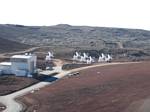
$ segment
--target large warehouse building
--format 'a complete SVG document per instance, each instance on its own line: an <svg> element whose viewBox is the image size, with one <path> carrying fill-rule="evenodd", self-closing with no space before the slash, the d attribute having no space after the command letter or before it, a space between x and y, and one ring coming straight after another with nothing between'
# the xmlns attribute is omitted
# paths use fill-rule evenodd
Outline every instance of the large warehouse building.
<svg viewBox="0 0 150 112"><path fill-rule="evenodd" d="M10 58L10 62L6 62L0 63L0 74L15 74L17 76L23 76L32 77L33 74L36 73L36 64L37 56L33 55L15 55Z"/></svg>

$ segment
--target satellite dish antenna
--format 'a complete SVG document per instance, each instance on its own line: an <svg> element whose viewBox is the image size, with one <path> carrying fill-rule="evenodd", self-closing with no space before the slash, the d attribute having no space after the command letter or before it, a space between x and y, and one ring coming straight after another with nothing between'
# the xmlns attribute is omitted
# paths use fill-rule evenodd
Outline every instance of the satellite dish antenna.
<svg viewBox="0 0 150 112"><path fill-rule="evenodd" d="M48 54L51 58L54 57L53 52L48 52Z"/></svg>
<svg viewBox="0 0 150 112"><path fill-rule="evenodd" d="M73 57L73 60L77 60L77 56L75 54Z"/></svg>
<svg viewBox="0 0 150 112"><path fill-rule="evenodd" d="M88 55L85 53L83 53L84 58L88 58Z"/></svg>
<svg viewBox="0 0 150 112"><path fill-rule="evenodd" d="M52 51L51 53L51 57L54 57L54 53Z"/></svg>
<svg viewBox="0 0 150 112"><path fill-rule="evenodd" d="M51 52L48 52L49 57L51 54Z"/></svg>
<svg viewBox="0 0 150 112"><path fill-rule="evenodd" d="M77 57L80 56L78 52L75 53Z"/></svg>
<svg viewBox="0 0 150 112"><path fill-rule="evenodd" d="M87 64L91 64L93 62L89 59L87 59L86 62Z"/></svg>
<svg viewBox="0 0 150 112"><path fill-rule="evenodd" d="M99 62L101 62L101 58L102 60L101 56L99 56L98 61Z"/></svg>
<svg viewBox="0 0 150 112"><path fill-rule="evenodd" d="M84 62L84 58L85 57L81 56L80 62Z"/></svg>
<svg viewBox="0 0 150 112"><path fill-rule="evenodd" d="M108 53L107 58L107 62L112 60L112 58Z"/></svg>
<svg viewBox="0 0 150 112"><path fill-rule="evenodd" d="M45 60L48 61L52 60L50 59L52 58L48 55L47 54Z"/></svg>
<svg viewBox="0 0 150 112"><path fill-rule="evenodd" d="M105 55L103 53L101 54L103 59L105 58Z"/></svg>

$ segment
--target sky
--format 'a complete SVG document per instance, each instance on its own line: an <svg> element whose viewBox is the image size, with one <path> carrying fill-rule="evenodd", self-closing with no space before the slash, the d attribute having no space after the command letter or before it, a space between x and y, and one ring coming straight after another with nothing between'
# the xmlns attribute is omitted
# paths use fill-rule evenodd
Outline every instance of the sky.
<svg viewBox="0 0 150 112"><path fill-rule="evenodd" d="M90 26L111 27L133 28L150 30L150 0L0 0L0 24L19 24L33 26L31 25L38 26L45 25L47 26L59 24L82 25Z"/></svg>

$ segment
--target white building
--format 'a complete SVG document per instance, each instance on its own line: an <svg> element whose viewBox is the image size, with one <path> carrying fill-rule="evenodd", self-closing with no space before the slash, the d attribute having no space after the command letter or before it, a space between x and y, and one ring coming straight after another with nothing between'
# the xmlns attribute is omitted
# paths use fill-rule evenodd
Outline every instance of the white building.
<svg viewBox="0 0 150 112"><path fill-rule="evenodd" d="M0 74L12 74L11 69L11 62L1 62L0 65Z"/></svg>
<svg viewBox="0 0 150 112"><path fill-rule="evenodd" d="M32 73L33 75L36 71L36 64L37 56L33 55L16 55L12 56L10 60L11 62L11 68L12 74L15 74L17 76L25 76L32 77Z"/></svg>
<svg viewBox="0 0 150 112"><path fill-rule="evenodd" d="M10 62L4 62L0 63L0 74L15 74L17 76L23 76L32 77L32 74L36 73L36 64L37 56L33 55L15 55L10 58Z"/></svg>

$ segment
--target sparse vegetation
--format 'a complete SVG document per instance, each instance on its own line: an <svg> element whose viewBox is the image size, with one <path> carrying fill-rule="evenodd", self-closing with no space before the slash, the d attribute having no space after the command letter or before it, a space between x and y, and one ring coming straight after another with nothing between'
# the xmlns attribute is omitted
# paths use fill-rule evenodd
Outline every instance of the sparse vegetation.
<svg viewBox="0 0 150 112"><path fill-rule="evenodd" d="M61 25L51 26L34 26L12 25L0 25L0 39L4 39L4 43L0 43L0 52L7 52L25 49L25 48L32 47L25 44L39 46L49 46L49 49L51 49L56 52L57 52L58 56L62 56L62 50L65 55L65 56L69 56L76 50L86 50L91 52L95 51L99 52L103 51L111 54L117 59L121 59L127 57L131 60L138 60L149 59L150 53L150 31L135 29L112 28L99 27L79 26L72 26L64 24L59 24ZM10 41L7 40L12 40Z"/></svg>

